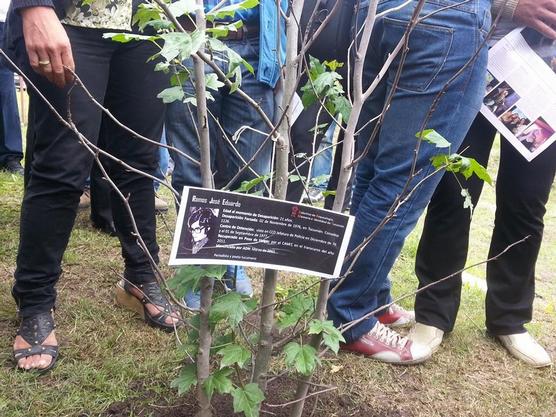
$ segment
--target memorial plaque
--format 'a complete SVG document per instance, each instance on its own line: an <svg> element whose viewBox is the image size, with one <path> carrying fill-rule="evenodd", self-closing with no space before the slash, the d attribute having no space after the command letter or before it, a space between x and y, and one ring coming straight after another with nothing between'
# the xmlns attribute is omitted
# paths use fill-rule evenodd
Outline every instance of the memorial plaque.
<svg viewBox="0 0 556 417"><path fill-rule="evenodd" d="M353 225L353 217L303 204L294 203L245 194L190 187L185 187L182 196L182 201L178 217L170 261L170 265L201 264L215 264L252 266L297 272L325 277L335 277L339 276Z"/></svg>

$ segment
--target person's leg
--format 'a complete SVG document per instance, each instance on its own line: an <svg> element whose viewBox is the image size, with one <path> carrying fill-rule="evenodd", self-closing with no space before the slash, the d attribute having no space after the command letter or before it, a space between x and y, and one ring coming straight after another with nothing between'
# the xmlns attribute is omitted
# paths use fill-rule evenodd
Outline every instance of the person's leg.
<svg viewBox="0 0 556 417"><path fill-rule="evenodd" d="M155 62L145 64L146 60L156 52L154 45L147 42L139 42L121 45L114 54L111 61L109 80L105 102L106 106L119 121L141 135L158 141L161 137L164 118L164 104L156 95L167 86L167 78L163 73L154 71ZM154 207L154 190L152 180L140 174L128 170L120 164L111 162L109 174L121 193L126 196L140 234L154 262L158 262L158 246L156 240L156 225ZM122 198L113 190L111 194L114 221L122 246L122 252L125 262L124 277L135 284L154 281L154 274L149 258L138 245L132 222ZM106 120L106 151L135 168L151 175L155 174L158 167L158 147L152 144L135 137L126 131L118 127L110 120ZM135 68L131 73L128 68Z"/></svg>
<svg viewBox="0 0 556 417"><path fill-rule="evenodd" d="M319 105L315 104L302 112L293 125L291 131L291 148L289 165L288 169L295 175L305 177L305 181L309 181L309 164L307 158L312 156L319 147L324 133L319 132L315 135L314 129L316 125L320 125L326 123L331 123L332 119L327 112L321 111L320 116L318 113ZM296 202L300 201L305 190L304 183L302 180L288 183L287 198L288 201ZM316 117L319 116L318 123Z"/></svg>
<svg viewBox="0 0 556 417"><path fill-rule="evenodd" d="M463 176L445 172L428 205L425 221L416 256L415 269L419 282L419 289L461 270L465 265L468 249L471 218L470 210L463 207L462 187L469 191L474 207L478 202L484 182L475 176L466 181ZM423 292L417 294L415 302L416 321L429 326L433 326L445 332L452 331L459 306L462 281L460 273L448 280L438 284ZM473 123L460 149L466 156L472 157L486 167L496 130L485 117L479 114Z"/></svg>
<svg viewBox="0 0 556 417"><path fill-rule="evenodd" d="M226 94L222 100L221 120L223 129L227 137L233 141L233 145L221 135L222 142L220 147L222 164L217 175L217 187L226 185L245 165L242 160L249 161L265 141L270 130L257 111L237 94ZM256 101L267 116L271 119L274 112L274 93L271 87L258 81L253 75L243 68L242 75L242 89ZM261 151L249 166L255 173L248 169L244 171L231 187L232 190L240 186L242 182L270 173L270 163L272 148L272 141L268 140ZM254 67L258 66L258 38L239 41L229 41L228 45ZM246 126L251 128L240 131Z"/></svg>
<svg viewBox="0 0 556 417"><path fill-rule="evenodd" d="M118 303L138 313L149 325L171 332L179 319L178 314L161 291L154 272L155 266L159 260L158 255L159 249L156 238L155 199L153 180L140 173L141 172L154 176L158 167L158 146L136 137L110 120L105 120L107 133L106 151L140 172L134 172L115 162L111 161L109 175L118 190L111 190L111 200L115 227L122 247L122 254L125 262L124 281L119 283L116 288L116 298ZM112 57L105 104L117 120L142 136L155 140L160 140L163 127L165 105L157 96L168 84L168 79L163 73L154 71L156 62L146 61L157 52L155 45L148 42L136 42L119 46Z"/></svg>
<svg viewBox="0 0 556 417"><path fill-rule="evenodd" d="M22 203L20 226L20 237L14 286L12 292L23 320L48 312L54 307L56 298L55 285L61 273L61 261L72 229L83 184L90 171L93 157L79 142L77 137L57 119L44 102L30 89L34 143L32 163ZM72 47L77 73L95 97L102 103L108 77L108 63L110 51L100 44L99 37L91 31L66 28ZM81 89L73 89L71 95L71 107L72 121L80 132L96 144L101 113ZM29 76L62 117L68 114L68 87L60 89L42 77L30 72ZM19 361L19 366L27 368L47 367L52 359L40 358L39 354ZM25 348L29 346L19 335L14 342L14 349ZM53 331L44 341L49 344L56 344Z"/></svg>
<svg viewBox="0 0 556 417"><path fill-rule="evenodd" d="M0 169L5 168L12 171L16 170L21 174L21 167L20 162L23 157L22 146L22 138L20 121L17 104L17 100L14 81L14 73L0 62L0 116L1 120L0 139ZM0 21L0 40L3 39L4 23Z"/></svg>
<svg viewBox="0 0 556 417"><path fill-rule="evenodd" d="M434 129L449 139L454 149L458 149L480 106L484 84L487 54L485 49L479 53L475 62L467 65L482 43L490 22L489 1L475 0L446 9L435 3L426 3L421 14L430 16L411 33L409 50L399 85L379 133L376 156L371 160L368 154L359 165L371 165L374 172L373 178L366 178L367 187L361 186L359 195L354 191L353 201L356 218L348 251L356 248L368 235L379 227L398 195L405 193L405 203L398 208L396 214L363 250L351 273L342 285L336 289L329 302L329 315L338 326L362 317L379 306L378 293L402 247L405 238L414 226L440 180L440 175L425 179L435 170L430 164L430 157L445 151L423 142L416 157L416 173L407 190L412 190L419 182L424 181L409 197L404 189L412 168L417 134L422 128ZM388 19L379 19L375 24L374 38L367 54L367 60L381 61L395 46L403 35L414 8L406 7L389 15ZM375 326L376 318L370 317L360 322L345 333L347 342L356 341ZM434 112L425 124L429 110L444 87L464 66L465 68L451 83L436 103ZM387 82L390 88L398 65L394 65L389 72ZM371 100L371 105L378 102L381 108L385 95L375 96ZM395 6L397 2L389 2L386 7ZM360 166L357 173L357 182L360 177Z"/></svg>
<svg viewBox="0 0 556 417"><path fill-rule="evenodd" d="M173 188L181 194L184 186L202 187L200 167L198 163L200 159L200 153L199 138L197 130L197 118L196 107L190 103L183 103L179 101L174 101L166 106L165 127L166 139L169 144L193 159L196 163L174 151L169 151L174 163L174 168L171 181ZM210 151L211 165L214 171L215 154L218 132L213 119L209 116ZM214 117L220 118L222 95L220 91L210 91L215 100L207 103L208 108ZM195 96L195 91L191 81L184 84L184 90L187 97ZM184 64L190 69L194 63L188 59ZM206 73L212 72L207 66Z"/></svg>
<svg viewBox="0 0 556 417"><path fill-rule="evenodd" d="M107 234L115 236L115 231L112 212L111 201L111 189L110 185L106 180L98 165L95 162L92 167L89 180L90 198L90 219L93 227ZM109 132L106 126L106 116L103 116L97 145L102 149L106 149L107 136ZM104 167L109 171L111 162L108 158L100 155L100 159Z"/></svg>
<svg viewBox="0 0 556 417"><path fill-rule="evenodd" d="M531 320L535 290L535 267L542 240L544 224L543 218L556 171L556 146L553 145L529 163L508 141L501 140L501 157L496 189L497 203L494 229L489 253L489 257L495 256L503 251L510 245L528 236L526 241L514 247L494 261L487 264L486 326L491 334L499 336L526 332L524 325Z"/></svg>

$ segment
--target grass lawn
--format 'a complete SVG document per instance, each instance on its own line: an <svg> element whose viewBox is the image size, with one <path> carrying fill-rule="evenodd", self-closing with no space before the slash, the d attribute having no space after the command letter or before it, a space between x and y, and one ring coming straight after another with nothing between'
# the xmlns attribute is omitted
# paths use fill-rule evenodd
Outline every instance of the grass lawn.
<svg viewBox="0 0 556 417"><path fill-rule="evenodd" d="M176 406L179 402L169 384L176 375L180 363L175 337L150 328L113 303L112 290L122 268L118 242L90 228L87 212L80 212L64 261L64 271L58 286L57 335L62 347L58 366L50 374L40 377L15 371L11 359L11 345L16 332L15 305L10 293L18 241L19 208L22 192L22 180L0 172L0 417L124 416L178 416L183 408L191 405ZM465 286L457 327L429 362L417 367L397 367L378 363L353 355L327 356L315 378L316 382L336 385L339 390L322 396L306 410L309 416L427 416L556 417L556 372L554 368L535 370L520 364L484 334L484 293L478 288ZM556 265L556 193L548 205L544 243L537 267L537 294L534 319L529 328L556 358L556 282L553 269ZM469 264L483 260L487 253L495 206L493 190L487 186L473 222ZM393 272L393 290L395 295L405 294L417 287L413 272L413 262L419 235L420 226L409 238ZM168 260L171 238L164 221L158 221L162 263ZM484 277L484 266L470 271L475 276ZM174 218L172 211L164 217L167 223L173 226ZM286 276L283 285L298 279L294 276ZM261 272L252 269L252 275L261 278ZM406 307L412 307L413 299L403 302ZM371 411L360 412L362 403ZM497 164L495 153L492 166Z"/></svg>

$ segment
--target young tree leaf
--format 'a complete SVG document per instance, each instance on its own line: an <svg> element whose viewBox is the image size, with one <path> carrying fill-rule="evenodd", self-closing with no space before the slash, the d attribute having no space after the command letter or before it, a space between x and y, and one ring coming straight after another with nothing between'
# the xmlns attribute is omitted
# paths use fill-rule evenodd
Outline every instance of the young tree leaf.
<svg viewBox="0 0 556 417"><path fill-rule="evenodd" d="M289 342L284 348L285 360L287 367L294 367L301 375L308 375L312 373L316 367L318 360L316 349L309 345L301 345L296 342Z"/></svg>
<svg viewBox="0 0 556 417"><path fill-rule="evenodd" d="M278 313L277 322L277 327L281 330L294 325L305 316L307 316L313 312L314 308L314 300L309 294L298 294L291 298L282 308Z"/></svg>
<svg viewBox="0 0 556 417"><path fill-rule="evenodd" d="M424 141L436 146L438 148L447 148L451 146L450 142L443 137L443 136L433 129L427 129L416 134L416 137L420 139L422 138Z"/></svg>
<svg viewBox="0 0 556 417"><path fill-rule="evenodd" d="M207 265L203 266L195 265L187 265L178 269L176 274L171 278L167 282L168 287L174 292L177 298L183 298L187 292L198 290L201 278L206 277L218 279L222 278L226 271L226 266L216 265Z"/></svg>
<svg viewBox="0 0 556 417"><path fill-rule="evenodd" d="M168 7L171 13L176 17L180 17L186 14L190 14L195 13L198 8L195 0L178 0L169 4Z"/></svg>
<svg viewBox="0 0 556 417"><path fill-rule="evenodd" d="M127 43L136 40L144 41L145 40L149 41L153 41L159 38L158 36L148 36L136 34L128 33L104 33L103 38L112 40L118 42L123 43Z"/></svg>
<svg viewBox="0 0 556 417"><path fill-rule="evenodd" d="M231 344L219 350L217 354L223 357L222 358L220 364L220 369L231 365L237 364L241 369L251 358L251 352L247 349L240 345L236 344Z"/></svg>
<svg viewBox="0 0 556 417"><path fill-rule="evenodd" d="M220 8L213 12L207 12L206 19L210 21L220 20L224 20L227 18L234 18L237 11L241 10L245 10L253 8L259 5L259 0L245 0L240 3L228 5Z"/></svg>
<svg viewBox="0 0 556 417"><path fill-rule="evenodd" d="M191 388L197 384L197 368L195 364L189 364L183 367L182 366L179 376L171 382L171 388L178 388L178 395L188 392Z"/></svg>
<svg viewBox="0 0 556 417"><path fill-rule="evenodd" d="M309 330L308 334L323 334L323 343L337 354L339 350L339 342L346 342L340 331L334 326L332 321L328 320L324 321L320 320L314 320L310 323Z"/></svg>
<svg viewBox="0 0 556 417"><path fill-rule="evenodd" d="M235 388L232 392L234 412L236 413L243 412L246 417L259 417L259 406L265 398L264 394L257 384L253 383L249 383L243 388L239 387Z"/></svg>
<svg viewBox="0 0 556 417"><path fill-rule="evenodd" d="M218 76L214 73L207 73L209 74L205 74L205 78L206 88L216 91L223 86L225 84L218 80Z"/></svg>
<svg viewBox="0 0 556 417"><path fill-rule="evenodd" d="M182 101L185 96L182 86L175 86L171 87L165 89L158 94L156 98L161 98L165 104L171 103L175 101Z"/></svg>
<svg viewBox="0 0 556 417"><path fill-rule="evenodd" d="M210 318L211 323L216 323L225 319L226 319L231 327L236 327L241 321L248 310L242 300L241 295L236 292L230 292L215 300L210 312Z"/></svg>
<svg viewBox="0 0 556 417"><path fill-rule="evenodd" d="M210 399L213 395L215 391L221 394L226 394L231 392L233 388L232 380L228 377L234 370L227 368L225 369L221 369L217 371L211 375L204 381L202 385L205 392Z"/></svg>

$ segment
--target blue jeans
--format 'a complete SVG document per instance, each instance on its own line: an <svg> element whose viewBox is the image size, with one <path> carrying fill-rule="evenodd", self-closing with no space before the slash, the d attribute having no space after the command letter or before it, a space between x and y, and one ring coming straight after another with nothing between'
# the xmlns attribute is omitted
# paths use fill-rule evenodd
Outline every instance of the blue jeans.
<svg viewBox="0 0 556 417"><path fill-rule="evenodd" d="M156 177L161 180L165 180L169 165L169 152L167 148L163 147L159 147L158 152L159 159L158 164L158 168L155 174ZM167 143L165 130L163 130L161 138L160 143L166 145ZM153 186L156 192L160 187L160 183L155 181Z"/></svg>
<svg viewBox="0 0 556 417"><path fill-rule="evenodd" d="M14 73L0 62L0 165L5 164L8 160L13 159L19 161L23 158L21 128L14 82ZM4 23L0 21L0 43L3 38L4 28Z"/></svg>
<svg viewBox="0 0 556 417"><path fill-rule="evenodd" d="M419 132L436 97L448 81L472 58L483 42L490 25L490 0L474 0L449 8L445 6L459 4L461 0L430 0L425 3L421 17L442 9L433 14L417 26L410 36L409 50L400 81L377 137L357 168L351 210L356 217L348 252L355 248L376 229L402 191L410 173L417 141L415 135ZM388 275L403 246L405 240L427 205L441 177L437 174L425 181L365 248L355 265L353 271L330 298L328 308L329 316L337 326L356 320L391 301ZM487 50L483 47L475 60L447 88L425 128L436 130L452 143L451 151L456 152L479 109L485 86ZM402 36L414 10L416 1L411 5L377 20L366 57L364 86L370 84ZM399 63L399 56L388 72L383 82L366 103L360 121L364 123L380 113L392 86ZM431 156L448 151L423 142L416 158L416 176L410 185L409 190L434 170L430 161ZM355 341L374 327L377 318L370 317L348 330L345 335L347 341ZM370 126L361 133L358 142L358 151L364 148L374 126ZM379 1L378 12L400 5L402 0ZM363 4L356 19L359 28L367 13L367 5Z"/></svg>
<svg viewBox="0 0 556 417"><path fill-rule="evenodd" d="M332 169L334 149L332 146L334 138L333 138L336 126L336 123L331 123L324 136L318 150L319 154L315 158L312 166L311 177L312 179L325 175L330 175ZM312 187L324 192L327 188L328 180Z"/></svg>
<svg viewBox="0 0 556 417"><path fill-rule="evenodd" d="M244 164L234 151L231 144L224 139L222 129L230 140L242 126L246 126L264 132L270 131L256 111L237 94L231 94L225 86L216 91L210 90L214 100L208 102L208 108L214 117L209 115L211 167L215 175L215 184L218 189L227 184L241 168ZM200 160L199 140L196 130L197 120L195 106L177 101L168 105L166 117L166 135L168 143L196 159ZM172 186L181 193L183 186L202 186L199 167L181 155L171 152L175 165L172 177ZM260 82L246 70L242 68L242 79L241 88L259 103L264 112L271 118L274 110L273 89L269 86ZM236 150L247 162L266 139L266 135L247 129L241 133L234 144ZM233 41L226 41L226 44L254 67L258 69L258 38ZM250 166L260 175L269 174L272 146L270 140L255 160ZM249 170L245 170L232 189L240 185L242 181L253 179L255 175ZM194 90L190 81L184 88L187 95L194 95ZM228 72L227 63L217 59L224 72ZM188 67L192 67L192 62L185 62ZM214 121L215 117L219 122L220 126ZM207 67L207 73L213 72Z"/></svg>

